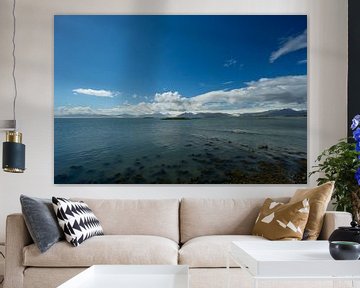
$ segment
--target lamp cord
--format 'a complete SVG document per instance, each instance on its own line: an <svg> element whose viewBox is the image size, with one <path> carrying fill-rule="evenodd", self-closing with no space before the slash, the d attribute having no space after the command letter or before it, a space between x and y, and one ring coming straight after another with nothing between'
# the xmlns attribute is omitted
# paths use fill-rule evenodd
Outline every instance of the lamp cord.
<svg viewBox="0 0 360 288"><path fill-rule="evenodd" d="M0 251L0 255L5 259L5 255ZM0 280L0 285L4 282L4 278L1 279L0 277L1 282Z"/></svg>
<svg viewBox="0 0 360 288"><path fill-rule="evenodd" d="M13 62L12 76L14 85L14 89L15 95L14 93L13 108L13 119L15 122L15 131L16 129L16 107L17 93L18 95L17 88L17 84L15 75L16 65L16 58L15 54L16 46L15 40L16 32L16 17L15 12L16 4L16 0L13 0L13 7L12 11L13 21L13 31L12 40L13 48L12 52Z"/></svg>

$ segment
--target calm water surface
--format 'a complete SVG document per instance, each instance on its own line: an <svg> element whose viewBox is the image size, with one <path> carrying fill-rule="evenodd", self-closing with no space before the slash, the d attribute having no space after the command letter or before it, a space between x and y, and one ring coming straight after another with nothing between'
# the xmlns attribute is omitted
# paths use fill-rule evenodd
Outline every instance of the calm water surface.
<svg viewBox="0 0 360 288"><path fill-rule="evenodd" d="M94 183L103 184L126 183L142 184L155 183L191 184L224 183L268 184L273 183L306 183L307 134L306 117L248 118L234 117L230 118L216 118L181 120L104 118L55 118L55 184L77 184Z"/></svg>

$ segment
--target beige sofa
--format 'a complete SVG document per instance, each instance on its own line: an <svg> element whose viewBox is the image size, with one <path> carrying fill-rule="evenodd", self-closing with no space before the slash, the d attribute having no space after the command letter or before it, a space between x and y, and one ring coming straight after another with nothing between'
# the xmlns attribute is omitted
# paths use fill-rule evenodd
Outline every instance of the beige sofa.
<svg viewBox="0 0 360 288"><path fill-rule="evenodd" d="M227 251L231 241L237 240L268 241L263 238L250 235L254 223L264 199L199 199L185 198L180 201L176 199L142 200L113 200L83 199L90 207L101 222L105 235L92 238L75 248L65 241L59 242L42 255L32 241L21 214L12 214L7 217L6 241L5 288L48 288L55 287L90 266L96 264L184 264L190 266L190 282L191 288L224 288L227 279L226 266L226 259ZM323 229L321 238L326 239L337 226L348 225L351 218L350 214L343 212L326 212ZM231 262L231 282L234 287L243 280L242 271Z"/></svg>

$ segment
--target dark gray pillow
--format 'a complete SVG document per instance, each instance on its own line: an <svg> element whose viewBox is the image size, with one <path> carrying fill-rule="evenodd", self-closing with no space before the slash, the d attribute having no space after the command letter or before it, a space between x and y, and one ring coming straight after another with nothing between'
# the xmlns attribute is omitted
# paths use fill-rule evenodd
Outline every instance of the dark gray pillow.
<svg viewBox="0 0 360 288"><path fill-rule="evenodd" d="M26 195L21 195L20 200L22 208L22 212L25 220L26 225L32 238L34 242L42 253L46 251L58 241L64 238L63 232L58 223L53 207L51 199L43 199L25 196Z"/></svg>

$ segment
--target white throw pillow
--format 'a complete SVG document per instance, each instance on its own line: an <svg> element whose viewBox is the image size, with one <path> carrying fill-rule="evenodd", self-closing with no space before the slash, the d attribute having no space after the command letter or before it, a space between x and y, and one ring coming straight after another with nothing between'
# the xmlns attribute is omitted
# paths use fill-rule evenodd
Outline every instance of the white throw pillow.
<svg viewBox="0 0 360 288"><path fill-rule="evenodd" d="M75 246L78 246L86 240L94 236L100 235L104 235L103 230L101 226L99 221L87 204L81 201L79 202L72 201L68 199L56 197L52 197L52 201L55 213L58 220L59 225L63 230L67 241Z"/></svg>

